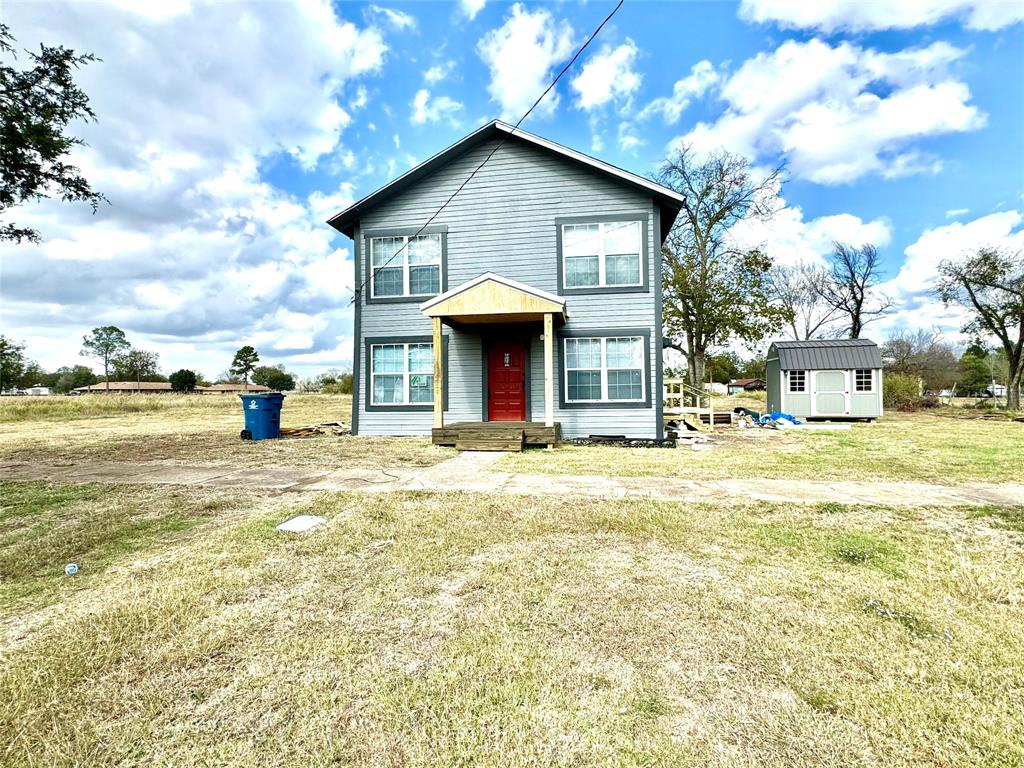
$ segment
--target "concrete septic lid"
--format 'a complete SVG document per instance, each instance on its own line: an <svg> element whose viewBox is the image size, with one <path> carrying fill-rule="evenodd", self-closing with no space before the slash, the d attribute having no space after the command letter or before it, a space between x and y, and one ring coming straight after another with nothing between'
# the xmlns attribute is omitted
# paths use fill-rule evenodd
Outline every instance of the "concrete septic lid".
<svg viewBox="0 0 1024 768"><path fill-rule="evenodd" d="M323 517L309 515L300 515L289 519L276 526L277 531L300 533L313 529L326 521Z"/></svg>

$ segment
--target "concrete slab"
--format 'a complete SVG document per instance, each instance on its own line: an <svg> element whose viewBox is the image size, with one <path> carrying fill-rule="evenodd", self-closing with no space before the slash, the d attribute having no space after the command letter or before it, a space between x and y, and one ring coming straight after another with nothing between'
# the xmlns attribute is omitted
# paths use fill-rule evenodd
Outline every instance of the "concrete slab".
<svg viewBox="0 0 1024 768"><path fill-rule="evenodd" d="M284 532L295 533L301 533L306 532L324 523L325 519L319 516L307 515L298 515L287 520L276 526L276 530Z"/></svg>

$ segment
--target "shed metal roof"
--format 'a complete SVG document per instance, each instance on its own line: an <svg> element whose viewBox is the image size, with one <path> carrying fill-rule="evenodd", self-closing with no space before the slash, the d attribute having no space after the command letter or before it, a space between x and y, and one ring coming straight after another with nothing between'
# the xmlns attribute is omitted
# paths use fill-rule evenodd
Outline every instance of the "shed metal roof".
<svg viewBox="0 0 1024 768"><path fill-rule="evenodd" d="M769 359L775 352L778 356L781 370L807 370L880 369L882 365L881 353L876 343L868 339L840 339L835 340L783 341L773 343L769 351Z"/></svg>
<svg viewBox="0 0 1024 768"><path fill-rule="evenodd" d="M328 224L349 237L353 237L355 226L359 219L374 207L404 190L486 140L504 136L532 145L614 179L623 184L652 195L661 210L661 237L663 241L674 222L685 198L675 191L643 177L497 120L493 120L405 173L328 220Z"/></svg>

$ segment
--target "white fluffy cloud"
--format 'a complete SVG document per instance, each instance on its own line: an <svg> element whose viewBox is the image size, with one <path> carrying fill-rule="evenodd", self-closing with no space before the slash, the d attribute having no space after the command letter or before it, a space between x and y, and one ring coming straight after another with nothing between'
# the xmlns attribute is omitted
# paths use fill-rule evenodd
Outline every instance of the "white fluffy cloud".
<svg viewBox="0 0 1024 768"><path fill-rule="evenodd" d="M517 120L545 90L553 76L553 69L572 53L574 37L573 29L566 20L557 21L547 9L530 12L519 2L512 6L512 13L501 26L488 32L478 43L477 52L490 70L488 89L492 100L500 105L502 119ZM550 117L556 111L559 100L557 90L552 90L533 112L540 117Z"/></svg>
<svg viewBox="0 0 1024 768"><path fill-rule="evenodd" d="M805 42L787 41L772 53L762 53L744 63L721 87L720 96L726 104L725 112L713 123L700 123L680 140L688 141L699 151L709 151L721 146L753 158L783 154L788 160L791 173L819 183L832 184L848 182L870 173L890 177L937 170L941 161L913 147L914 140L937 135L974 130L984 126L985 116L970 101L969 88L948 73L949 66L965 52L944 42L895 53L883 53L844 42L834 46L816 39Z"/></svg>
<svg viewBox="0 0 1024 768"><path fill-rule="evenodd" d="M457 114L463 110L463 104L446 96L431 96L428 89L420 89L414 97L411 103L411 122L418 125L430 122L446 121L454 127L458 126Z"/></svg>
<svg viewBox="0 0 1024 768"><path fill-rule="evenodd" d="M768 223L747 218L734 226L730 234L736 244L747 249L763 247L776 263L789 265L801 262L823 263L831 252L835 241L858 245L867 244L883 247L891 242L891 231L887 221L880 219L866 222L856 216L846 213L822 216L806 221L801 207L786 205L784 200L779 199L777 213Z"/></svg>
<svg viewBox="0 0 1024 768"><path fill-rule="evenodd" d="M789 28L814 28L829 34L841 29L855 32L894 29L905 29L932 24L951 19L960 19L968 28L982 30L996 30L1024 20L1024 4L1010 0L900 0L896 2L873 2L860 0L743 0L739 12L742 19L757 22L774 22Z"/></svg>
<svg viewBox="0 0 1024 768"><path fill-rule="evenodd" d="M454 69L456 62L453 60L447 60L429 67L423 74L424 79L427 84L433 85L446 79Z"/></svg>
<svg viewBox="0 0 1024 768"><path fill-rule="evenodd" d="M358 80L380 70L386 49L381 31L340 19L328 1L259 4L244 10L218 3L186 3L158 14L138 12L145 4L17 4L6 9L6 18L25 48L44 41L95 53L104 60L87 66L78 77L100 121L75 129L89 143L74 156L95 188L111 199L92 217L87 207L50 201L17 209L15 219L40 228L46 242L4 246L2 321L6 332L29 343L29 351L48 367L78 362L76 338L93 326L110 323L121 326L135 343L161 353L163 367L195 366L210 376L224 369L234 348L252 339L274 338L275 358L300 367L308 355L326 355L342 366L351 356L351 315L346 310L353 278L350 254L334 246L335 237L323 220L352 200L350 186L299 198L263 181L258 170L268 159L289 154L305 167L346 162L342 136L350 117L340 104L366 102Z"/></svg>
<svg viewBox="0 0 1024 768"><path fill-rule="evenodd" d="M415 17L405 12L389 8L376 5L371 5L367 10L368 14L373 18L382 20L387 26L400 31L417 29L417 21Z"/></svg>
<svg viewBox="0 0 1024 768"><path fill-rule="evenodd" d="M975 251L983 245L1018 250L1024 248L1024 229L1020 226L1024 219L1019 211L1005 211L987 215L965 223L957 222L927 230L912 244L905 249L906 259L899 272L887 285L887 290L897 296L908 296L931 290L938 277L938 265L945 260L955 260Z"/></svg>
<svg viewBox="0 0 1024 768"><path fill-rule="evenodd" d="M671 96L656 98L646 105L637 117L643 120L660 113L666 124L674 124L678 122L682 114L694 98L699 98L720 81L720 74L709 61L703 60L692 66L690 75L679 80L674 84Z"/></svg>
<svg viewBox="0 0 1024 768"><path fill-rule="evenodd" d="M482 10L486 3L486 0L460 0L460 9L470 20L474 19L478 13Z"/></svg>
<svg viewBox="0 0 1024 768"><path fill-rule="evenodd" d="M641 85L642 77L634 68L639 50L635 43L628 38L624 43L614 48L606 45L600 51L589 58L582 68L579 75L572 79L571 86L578 93L577 105L581 108L587 110L601 107L613 101L628 103L633 94Z"/></svg>
<svg viewBox="0 0 1024 768"><path fill-rule="evenodd" d="M917 240L905 249L905 261L896 276L882 285L881 290L896 301L896 310L884 318L879 329L914 328L937 328L954 338L959 337L959 330L970 317L965 309L955 306L945 307L933 293L939 276L938 267L942 261L959 259L984 246L990 246L1018 250L1024 247L1024 218L1019 211L1004 211L983 216L965 223L957 222L925 230Z"/></svg>

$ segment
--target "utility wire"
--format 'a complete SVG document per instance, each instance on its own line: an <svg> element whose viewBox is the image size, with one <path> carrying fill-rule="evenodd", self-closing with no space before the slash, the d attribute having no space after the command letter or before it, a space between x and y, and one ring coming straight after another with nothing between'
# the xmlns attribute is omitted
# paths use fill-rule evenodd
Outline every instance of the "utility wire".
<svg viewBox="0 0 1024 768"><path fill-rule="evenodd" d="M408 244L426 229L456 197L513 134L538 105L555 86L623 5L624 0L618 0L617 4L596 28L543 92L492 150L452 194L430 217L413 236L407 238L402 247L392 255L388 261L377 267L372 266L372 254L367 254L370 258L368 276L355 290L352 298L347 306L351 306L357 301L360 294L374 275L375 271L385 268L408 248Z"/></svg>

